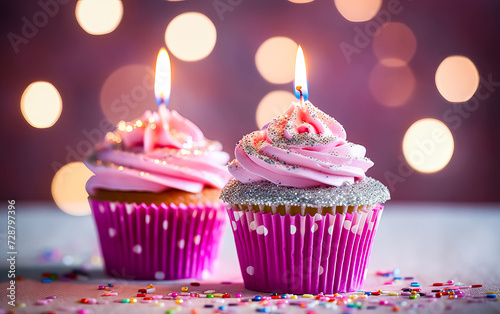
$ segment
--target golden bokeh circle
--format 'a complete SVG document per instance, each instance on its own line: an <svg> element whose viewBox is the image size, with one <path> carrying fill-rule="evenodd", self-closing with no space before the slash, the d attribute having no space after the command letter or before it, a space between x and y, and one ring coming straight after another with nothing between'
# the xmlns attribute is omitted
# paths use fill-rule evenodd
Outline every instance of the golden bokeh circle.
<svg viewBox="0 0 500 314"><path fill-rule="evenodd" d="M402 145L405 158L409 165L417 171L425 173L433 173L442 170L450 161L454 151L454 142L452 134L448 127L441 121L428 118L419 120L412 124L405 134Z"/></svg>
<svg viewBox="0 0 500 314"><path fill-rule="evenodd" d="M25 90L21 98L20 106L22 114L27 122L35 128L46 128L50 127L56 123L60 116L62 111L62 100L58 91L51 83L43 81L36 81L38 82L31 83Z"/></svg>

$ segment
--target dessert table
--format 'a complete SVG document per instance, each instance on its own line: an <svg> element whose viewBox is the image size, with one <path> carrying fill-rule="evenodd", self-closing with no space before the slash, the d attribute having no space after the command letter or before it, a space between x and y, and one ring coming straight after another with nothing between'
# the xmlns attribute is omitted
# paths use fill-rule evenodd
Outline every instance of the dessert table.
<svg viewBox="0 0 500 314"><path fill-rule="evenodd" d="M16 213L15 302L17 307L8 305L11 283L6 280L10 265L7 247L7 219L1 218L0 235L2 246L0 266L1 280L0 312L37 313L60 312L77 313L256 313L352 313L361 311L372 313L406 312L417 313L500 313L500 204L432 203L390 202L385 207L375 241L363 290L338 296L288 295L275 295L247 290L243 286L231 229L228 225L224 238L220 258L213 275L205 279L170 282L164 281L137 281L111 278L104 273L100 257L96 230L91 216L78 217L67 215L48 203L17 202ZM151 289L145 298L137 296L139 289L147 289ZM437 298L435 290L442 290L450 290ZM441 282L443 286L432 286Z"/></svg>

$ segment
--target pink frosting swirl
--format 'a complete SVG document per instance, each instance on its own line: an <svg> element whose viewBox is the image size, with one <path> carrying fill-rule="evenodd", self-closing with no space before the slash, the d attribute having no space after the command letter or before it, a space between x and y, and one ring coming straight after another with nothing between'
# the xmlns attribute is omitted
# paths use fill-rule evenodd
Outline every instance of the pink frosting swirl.
<svg viewBox="0 0 500 314"><path fill-rule="evenodd" d="M229 155L221 150L222 146L219 142L207 140L200 129L190 121L180 115L175 111L170 111L163 105L158 108L158 112L147 111L140 119L127 123L122 121L115 132L107 134L104 142L97 145L94 151L85 162L88 168L96 174L87 181L87 191L91 194L98 189L159 192L172 188L194 193L199 192L206 186L222 188L231 177L224 165L229 161Z"/></svg>
<svg viewBox="0 0 500 314"><path fill-rule="evenodd" d="M282 115L276 118L259 130L244 136L235 149L235 159L229 165L229 171L239 182L248 183L266 180L281 185L302 188L316 186L341 186L344 182L353 183L358 180L365 178L365 171L373 165L372 161L365 157L366 150L363 146L350 143L346 140L346 133L342 125L307 101L297 103L292 103L291 107Z"/></svg>

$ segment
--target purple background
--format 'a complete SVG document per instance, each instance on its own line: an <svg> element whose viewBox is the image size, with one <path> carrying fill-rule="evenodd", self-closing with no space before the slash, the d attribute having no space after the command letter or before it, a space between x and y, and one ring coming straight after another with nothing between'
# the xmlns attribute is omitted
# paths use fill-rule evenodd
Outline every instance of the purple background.
<svg viewBox="0 0 500 314"><path fill-rule="evenodd" d="M402 12L392 16L392 21L402 22L411 28L417 39L417 50L409 64L416 78L416 87L411 99L401 107L391 108L379 105L368 89L368 76L378 60L370 47L365 48L348 64L339 47L340 42L352 43L356 26L363 28L367 23L351 23L340 15L332 1L317 0L308 4L296 4L283 0L245 0L220 19L211 1L166 2L159 0L145 1L125 1L123 19L115 32L101 36L88 35L78 24L74 16L75 2L61 5L57 14L15 53L7 37L9 31L20 35L24 17L30 18L41 9L37 1L5 1L0 4L2 83L0 87L4 102L0 107L2 139L0 198L4 199L35 200L51 200L50 185L54 173L53 162L64 164L68 154L67 147L76 149L77 144L86 140L83 130L97 129L104 116L99 105L101 88L108 76L117 69L128 64L144 64L153 67L157 52L164 44L164 31L169 22L180 13L195 11L208 15L217 28L217 43L211 55L198 62L184 62L171 55L174 72L171 106L200 126L208 138L219 139L231 155L235 144L242 136L256 129L255 110L262 97L272 90L292 90L292 84L277 85L266 82L257 71L254 61L256 51L261 43L272 36L287 36L303 46L306 54L311 102L346 126L349 141L364 145L375 165L367 174L387 184L386 173L391 172L397 175L403 159L401 145L404 134L412 123L423 118L435 118L445 122L452 132L455 142L455 152L448 166L435 174L414 173L391 188L393 199L400 200L499 202L500 198L498 178L500 172L497 161L500 155L500 99L499 84L487 99L480 101L480 107L457 124L457 120L443 121L443 114L452 107L437 91L434 81L435 70L442 60L451 55L465 55L474 62L481 76L500 82L500 43L498 33L500 26L500 2L493 0L462 2L450 0L435 2L401 0ZM18 106L22 93L29 84L38 80L50 81L59 90L63 101L63 112L57 123L48 129L34 129L24 119Z"/></svg>

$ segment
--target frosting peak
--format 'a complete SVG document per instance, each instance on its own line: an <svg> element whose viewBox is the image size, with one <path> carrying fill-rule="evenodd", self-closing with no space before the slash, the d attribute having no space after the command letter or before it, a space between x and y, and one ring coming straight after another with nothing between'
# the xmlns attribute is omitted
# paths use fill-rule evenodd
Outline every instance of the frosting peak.
<svg viewBox="0 0 500 314"><path fill-rule="evenodd" d="M201 148L205 147L205 138L202 132L197 126L187 119L178 114L175 110L170 112L164 105L158 107L158 112L146 111L141 118L134 123L126 123L122 121L118 125L118 133L121 137L126 148L143 146L145 152L149 152L157 148L164 148L164 147L181 149L185 148L189 149L194 147Z"/></svg>
<svg viewBox="0 0 500 314"><path fill-rule="evenodd" d="M282 115L276 118L262 128L262 130L253 132L245 136L238 144L235 150L235 159L229 164L229 171L239 182L246 183L262 181L269 181L276 184L295 187L330 186L340 186L345 182L352 183L365 177L365 171L374 164L365 155L366 151L363 146L350 143L346 140L346 132L340 123L317 108L308 101L301 101L297 103L293 102L289 109Z"/></svg>

